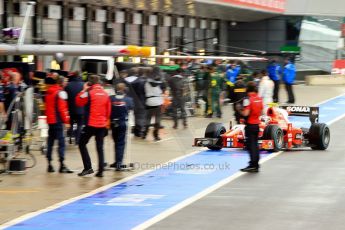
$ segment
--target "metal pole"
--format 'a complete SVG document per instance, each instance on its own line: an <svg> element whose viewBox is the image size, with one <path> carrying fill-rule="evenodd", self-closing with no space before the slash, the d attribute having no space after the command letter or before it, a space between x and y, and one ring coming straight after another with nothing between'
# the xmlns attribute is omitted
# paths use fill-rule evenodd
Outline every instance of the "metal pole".
<svg viewBox="0 0 345 230"><path fill-rule="evenodd" d="M23 24L18 41L17 45L19 46L24 44L25 36L27 28L27 26L29 19L30 18L33 6L37 3L33 2L28 2L27 4L27 8Z"/></svg>

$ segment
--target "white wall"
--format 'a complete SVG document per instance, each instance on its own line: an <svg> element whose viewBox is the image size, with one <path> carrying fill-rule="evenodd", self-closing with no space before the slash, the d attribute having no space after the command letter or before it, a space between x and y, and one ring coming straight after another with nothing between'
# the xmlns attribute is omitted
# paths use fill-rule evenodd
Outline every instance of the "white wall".
<svg viewBox="0 0 345 230"><path fill-rule="evenodd" d="M286 14L291 15L313 15L320 16L324 15L325 16L337 16L344 17L345 15L345 1L343 0L287 0L286 7Z"/></svg>

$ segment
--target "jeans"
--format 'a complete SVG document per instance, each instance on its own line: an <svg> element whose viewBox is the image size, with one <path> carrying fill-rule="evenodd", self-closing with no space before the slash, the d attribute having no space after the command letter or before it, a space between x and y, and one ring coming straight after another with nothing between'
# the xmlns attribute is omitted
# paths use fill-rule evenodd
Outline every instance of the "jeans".
<svg viewBox="0 0 345 230"><path fill-rule="evenodd" d="M115 160L116 166L117 168L121 167L123 160L124 153L126 141L127 126L125 122L121 122L117 124L112 124L112 137L114 142L115 154Z"/></svg>
<svg viewBox="0 0 345 230"><path fill-rule="evenodd" d="M291 84L285 84L286 89L288 94L288 102L291 103L295 103L295 99L293 91L293 85Z"/></svg>
<svg viewBox="0 0 345 230"><path fill-rule="evenodd" d="M274 89L273 98L273 102L279 102L279 94L280 80L276 80L272 82L274 82Z"/></svg>
<svg viewBox="0 0 345 230"><path fill-rule="evenodd" d="M71 126L69 131L69 135L70 137L74 136L75 138L75 143L78 144L79 142L80 137L82 129L83 123L83 115L71 115L70 120L70 126ZM74 123L75 124L77 125L77 129L75 130L73 130Z"/></svg>
<svg viewBox="0 0 345 230"><path fill-rule="evenodd" d="M246 146L247 148L250 156L250 160L249 165L251 167L259 168L259 160L260 158L258 145L259 125L248 124L245 126Z"/></svg>
<svg viewBox="0 0 345 230"><path fill-rule="evenodd" d="M48 136L47 143L47 158L49 162L52 161L52 153L54 142L57 138L58 142L58 149L59 159L61 163L64 161L65 144L64 135L64 131L63 124L61 123L58 123L54 124L49 124Z"/></svg>
<svg viewBox="0 0 345 230"><path fill-rule="evenodd" d="M106 134L107 129L105 127L103 128L98 128L89 126L85 126L82 131L79 142L79 148L83 162L84 168L86 170L91 169L92 167L91 161L88 150L86 146L92 136L95 136L97 152L98 156L98 171L103 173L104 169L104 138Z"/></svg>
<svg viewBox="0 0 345 230"><path fill-rule="evenodd" d="M179 109L181 113L181 117L183 121L183 124L185 124L187 123L186 119L187 115L185 108L185 101L183 97L181 95L180 99L179 97L173 97L172 103L173 111L173 116L174 122L177 126L178 120L178 109Z"/></svg>
<svg viewBox="0 0 345 230"><path fill-rule="evenodd" d="M151 121L152 117L155 117L154 130L153 134L156 139L158 136L159 131L160 127L161 117L161 106L157 106L151 107L147 106L149 107L146 107L147 111L146 115L146 128L144 136L146 136L148 132L149 128L151 124Z"/></svg>

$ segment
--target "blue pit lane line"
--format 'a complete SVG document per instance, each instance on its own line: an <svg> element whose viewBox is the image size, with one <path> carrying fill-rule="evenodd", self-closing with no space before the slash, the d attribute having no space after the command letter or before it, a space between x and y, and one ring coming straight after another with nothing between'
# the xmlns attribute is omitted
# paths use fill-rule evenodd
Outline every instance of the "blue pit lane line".
<svg viewBox="0 0 345 230"><path fill-rule="evenodd" d="M237 173L239 169L246 166L248 161L248 156L246 152L238 150L232 151L225 150L221 151L203 151L175 162L168 163L161 168L150 172L92 195L38 215L18 223L7 229L27 229L44 230L49 229L53 230L68 229L131 229L145 222L191 197L205 190L219 182ZM320 105L320 122L330 123L344 116L345 112L345 94ZM292 117L291 119L295 126L309 127L308 118L296 117ZM261 157L266 158L269 154L262 154ZM142 165L147 168L150 165Z"/></svg>
<svg viewBox="0 0 345 230"><path fill-rule="evenodd" d="M118 185L99 193L53 210L27 220L9 228L10 229L32 229L39 230L54 229L58 230L65 229L131 229L140 224L196 194L204 190L218 182L236 173L241 168L246 166L248 161L248 155L242 151L204 151L197 154L167 165L160 169L151 172L124 183Z"/></svg>

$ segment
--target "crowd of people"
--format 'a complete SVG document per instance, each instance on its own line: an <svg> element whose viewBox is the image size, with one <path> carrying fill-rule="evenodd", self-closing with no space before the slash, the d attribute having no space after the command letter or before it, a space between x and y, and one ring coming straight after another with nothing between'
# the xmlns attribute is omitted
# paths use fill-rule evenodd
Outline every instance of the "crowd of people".
<svg viewBox="0 0 345 230"><path fill-rule="evenodd" d="M279 103L279 91L282 83L285 85L288 96L288 101L285 103L295 104L295 99L293 91L293 86L296 74L296 67L290 59L286 59L283 67L275 60L271 60L267 66L267 68L260 71L261 72L255 71L250 74L244 74L241 65L233 61L226 63L220 63L210 66L202 66L195 74L195 80L196 100L200 105L200 101L206 102L205 116L211 118L215 115L220 118L222 116L221 105L227 99L232 102L235 113L234 115L237 122L240 122L240 114L235 109L236 105L242 102L243 98L247 96L246 89L247 82L254 82L258 88L258 95L263 98L264 104L266 108L272 102Z"/></svg>
<svg viewBox="0 0 345 230"><path fill-rule="evenodd" d="M186 100L193 98L196 108L205 105L202 109L205 117L210 118L214 116L222 118L222 105L224 101L230 101L233 105L235 119L239 124L247 116L248 111L256 111L256 105L246 112L243 108L249 108L245 101L253 96L262 98L264 109L272 102L279 102L279 86L284 82L288 96L288 103L294 103L293 85L295 78L296 70L292 61L286 59L285 66L280 66L276 60L271 60L266 69L248 75L239 63L232 61L225 63L218 61L208 65L201 64L199 69L178 68L165 74L158 66L135 67L120 72L120 76L110 88L114 87L114 94L109 94L103 83L99 75L92 75L88 77L88 81L84 82L78 72L72 72L68 75L67 79L55 72L48 74L46 80L47 90L44 96L45 104L45 112L49 127L47 143L47 159L48 163L47 172L56 172L52 163L52 154L54 142L58 139L58 152L60 165L59 173L74 173L65 164L65 145L64 126L68 127L68 135L74 138L75 143L79 148L84 168L78 175L83 176L94 173L87 147L90 138L95 136L98 158L98 172L94 175L102 178L105 166L104 157L104 139L108 134L108 130L111 130L114 143L114 162L109 166L122 171L129 111L133 110L135 124L131 131L137 137L146 139L152 126L153 128L153 139L157 141L161 140L160 135L162 112L167 109L165 104L166 95L170 95L170 101L169 105L172 112L173 123L172 128L177 129L181 118L184 129L188 127L186 107ZM23 91L25 87L19 73L9 73L8 84L0 87L0 113L5 114L11 102L17 93ZM193 94L186 96L186 85L190 84L189 77L193 73ZM253 127L247 124L248 133L256 134L256 123ZM255 135L247 138L254 139ZM256 162L252 164L257 167Z"/></svg>

